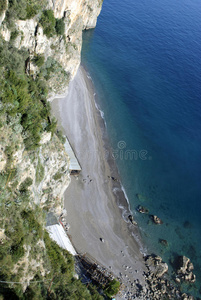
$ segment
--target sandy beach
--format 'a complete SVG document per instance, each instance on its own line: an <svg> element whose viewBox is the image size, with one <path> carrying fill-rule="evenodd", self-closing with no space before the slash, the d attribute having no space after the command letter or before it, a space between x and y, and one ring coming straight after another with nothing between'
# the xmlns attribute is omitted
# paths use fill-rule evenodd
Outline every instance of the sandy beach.
<svg viewBox="0 0 201 300"><path fill-rule="evenodd" d="M95 105L93 86L84 69L80 67L76 76L70 84L68 94L65 98L59 99L55 99L52 104L53 113L57 117L59 124L63 128L63 132L68 138L83 169L78 177L71 176L71 183L65 193L65 207L67 210L67 221L70 225L69 233L72 238L73 243L79 253L87 253L100 263L111 270L116 277L120 277L122 282L130 289L134 280L138 279L141 284L145 285L143 274L145 267L140 248L140 240L137 226L131 224L129 220L122 218L122 207L128 207L124 194L120 188L119 176L116 167L115 162L111 157L106 134L104 122L98 110ZM123 212L126 217L129 215L129 211ZM112 180L110 176L118 179L116 181ZM102 243L100 238L105 239ZM134 239L133 235L138 238Z"/></svg>

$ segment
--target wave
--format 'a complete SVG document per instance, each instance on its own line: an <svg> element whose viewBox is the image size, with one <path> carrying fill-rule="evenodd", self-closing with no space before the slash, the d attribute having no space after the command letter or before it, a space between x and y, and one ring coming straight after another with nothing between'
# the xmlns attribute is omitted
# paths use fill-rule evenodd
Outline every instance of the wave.
<svg viewBox="0 0 201 300"><path fill-rule="evenodd" d="M95 100L95 97L96 93L93 94L95 94L94 97L95 106L98 111L99 111L100 115L104 122L106 128L107 128L107 124L104 116L104 113L100 108Z"/></svg>

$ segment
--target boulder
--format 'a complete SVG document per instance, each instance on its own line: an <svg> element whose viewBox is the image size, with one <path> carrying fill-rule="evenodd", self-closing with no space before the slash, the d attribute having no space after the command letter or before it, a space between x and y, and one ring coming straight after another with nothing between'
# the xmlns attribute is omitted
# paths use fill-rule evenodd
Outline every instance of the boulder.
<svg viewBox="0 0 201 300"><path fill-rule="evenodd" d="M140 205L137 207L137 211L141 213L144 213L148 214L149 212L149 210L147 208Z"/></svg>
<svg viewBox="0 0 201 300"><path fill-rule="evenodd" d="M187 272L188 264L190 263L190 259L185 256L180 256L178 259L178 263L179 267L177 271L178 275L180 273L185 274Z"/></svg>
<svg viewBox="0 0 201 300"><path fill-rule="evenodd" d="M163 262L161 257L153 254L151 255L149 255L145 257L146 264L151 273L156 277L161 277L168 271L168 267L167 263Z"/></svg>
<svg viewBox="0 0 201 300"><path fill-rule="evenodd" d="M51 137L51 132L43 132L41 136L40 145L42 145L50 141Z"/></svg>
<svg viewBox="0 0 201 300"><path fill-rule="evenodd" d="M131 215L129 215L128 218L130 222L134 225L137 225L137 222L135 222L133 216Z"/></svg>
<svg viewBox="0 0 201 300"><path fill-rule="evenodd" d="M194 268L193 264L192 263L188 257L184 256L179 256L178 261L178 266L177 273L181 279L182 279L189 282L194 283L196 281L196 277L193 273L192 271Z"/></svg>
<svg viewBox="0 0 201 300"><path fill-rule="evenodd" d="M168 246L168 244L167 240L163 239L159 239L160 244L166 247Z"/></svg>
<svg viewBox="0 0 201 300"><path fill-rule="evenodd" d="M152 221L156 224L160 224L158 225L163 224L163 222L160 218L155 215L151 215L151 217Z"/></svg>

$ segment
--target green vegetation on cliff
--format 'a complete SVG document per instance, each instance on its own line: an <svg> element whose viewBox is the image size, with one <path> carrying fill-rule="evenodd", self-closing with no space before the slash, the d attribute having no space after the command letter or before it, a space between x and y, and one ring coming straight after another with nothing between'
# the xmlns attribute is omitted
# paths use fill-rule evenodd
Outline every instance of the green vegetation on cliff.
<svg viewBox="0 0 201 300"><path fill-rule="evenodd" d="M52 10L47 10L43 11L40 21L41 26L42 24L44 34L49 38L55 35L55 34L59 35L63 35L64 33L64 29L65 25L63 19L55 19L54 15Z"/></svg>
<svg viewBox="0 0 201 300"><path fill-rule="evenodd" d="M11 41L7 42L0 38L0 282L0 299L90 299L102 299L93 286L87 287L74 277L74 259L68 252L63 250L54 242L50 239L45 229L45 211L50 204L40 206L40 194L36 190L44 178L45 171L40 159L41 147L40 143L42 135L51 132L52 139L62 147L63 137L59 132L57 138L55 134L57 123L50 115L50 106L47 101L48 89L48 80L52 78L52 74L58 74L62 80L66 80L68 76L59 63L50 57L46 59L42 56L37 55L30 57L30 53L25 49L18 50L13 45L13 40L18 33L13 34ZM15 19L23 19L28 18L39 12L44 2L36 0L9 0L9 9L6 14L6 22L12 26ZM56 20L54 24L54 33L63 34L63 22ZM33 75L29 70L30 61L37 65L37 72ZM63 173L59 173L55 169L55 176L51 176L53 181L62 178ZM0 12L4 10L6 4L1 1ZM17 163L21 156L23 154L22 163ZM30 166L35 166L34 170L29 170ZM52 190L50 185L45 190ZM19 167L24 163L24 168ZM56 199L52 199L53 205ZM27 164L23 162L26 158ZM51 156L51 152L47 154Z"/></svg>
<svg viewBox="0 0 201 300"><path fill-rule="evenodd" d="M0 16L4 10L5 11L7 5L6 4L6 0L1 0L0 5Z"/></svg>
<svg viewBox="0 0 201 300"><path fill-rule="evenodd" d="M8 26L9 24L10 29L14 24L13 25L14 20L18 20L18 19L22 20L29 19L33 17L42 10L45 6L47 2L46 0L8 0L8 8L9 8L6 13L6 19ZM3 4L5 0L3 0L2 6L5 10L5 3L3 7ZM1 10L1 5L0 8Z"/></svg>

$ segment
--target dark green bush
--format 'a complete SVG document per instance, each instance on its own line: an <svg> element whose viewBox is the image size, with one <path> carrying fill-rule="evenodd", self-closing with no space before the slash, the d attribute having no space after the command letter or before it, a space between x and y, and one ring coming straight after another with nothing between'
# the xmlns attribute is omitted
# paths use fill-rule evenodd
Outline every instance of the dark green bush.
<svg viewBox="0 0 201 300"><path fill-rule="evenodd" d="M40 54L36 55L35 55L33 59L33 61L36 66L40 67L44 64L45 60L45 57L42 55L38 55Z"/></svg>
<svg viewBox="0 0 201 300"><path fill-rule="evenodd" d="M24 0L8 0L9 4L8 5L8 9L6 15L6 22L10 29L12 27L11 25L13 24L14 20L20 19L23 20L33 18L46 4L46 0L28 0L30 1ZM1 0L2 3L2 1L4 2L6 0Z"/></svg>
<svg viewBox="0 0 201 300"><path fill-rule="evenodd" d="M16 39L16 38L19 34L19 31L15 29L15 30L11 32L10 40L12 41Z"/></svg>
<svg viewBox="0 0 201 300"><path fill-rule="evenodd" d="M56 26L55 27L57 35L63 35L64 33L65 28L65 24L63 19L56 19Z"/></svg>
<svg viewBox="0 0 201 300"><path fill-rule="evenodd" d="M21 216L24 222L23 223L24 228L26 228L29 232L33 234L36 240L41 239L43 235L43 230L41 225L39 224L34 215L34 212L30 210L28 211L23 211L21 212Z"/></svg>
<svg viewBox="0 0 201 300"><path fill-rule="evenodd" d="M20 188L19 188L21 192L26 191L28 187L32 185L33 181L30 177L28 177L20 184Z"/></svg>
<svg viewBox="0 0 201 300"><path fill-rule="evenodd" d="M41 26L42 24L44 34L49 38L55 35L56 31L55 30L56 20L55 18L52 10L46 10L44 11L43 12L40 21Z"/></svg>
<svg viewBox="0 0 201 300"><path fill-rule="evenodd" d="M0 3L0 16L4 10L5 11L7 5L6 4L6 0L1 0Z"/></svg>
<svg viewBox="0 0 201 300"><path fill-rule="evenodd" d="M23 241L20 242L20 243L13 245L12 246L10 250L10 252L12 256L13 262L17 262L20 258L24 256L25 252L23 246Z"/></svg>
<svg viewBox="0 0 201 300"><path fill-rule="evenodd" d="M26 11L26 18L29 19L33 18L37 13L38 12L36 6L31 5L27 4Z"/></svg>
<svg viewBox="0 0 201 300"><path fill-rule="evenodd" d="M25 0L8 0L8 5L7 18L10 20L22 19L22 20L26 19L26 14L27 1Z"/></svg>
<svg viewBox="0 0 201 300"><path fill-rule="evenodd" d="M104 290L104 294L105 292L106 296L111 297L117 294L119 290L120 286L120 283L115 279L113 279L106 287Z"/></svg>
<svg viewBox="0 0 201 300"><path fill-rule="evenodd" d="M58 171L53 177L54 180L58 180L61 179L61 178L63 174L64 173L62 173Z"/></svg>

